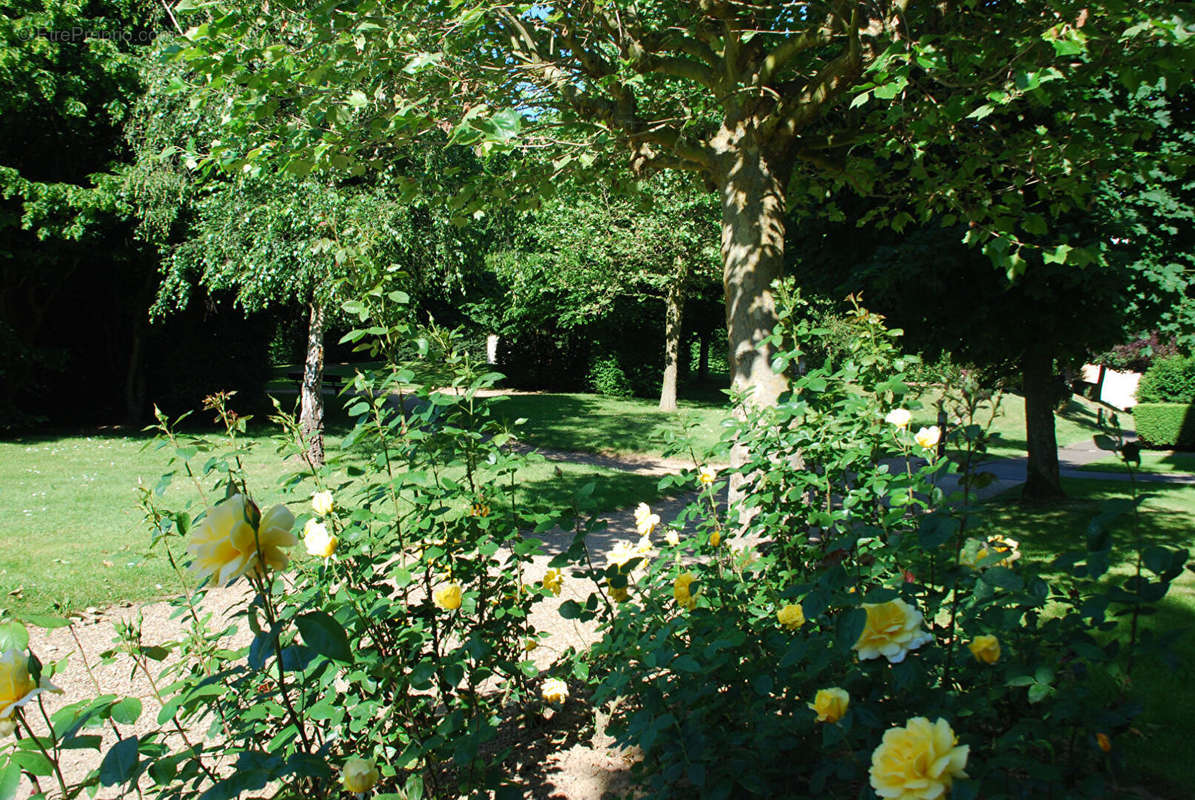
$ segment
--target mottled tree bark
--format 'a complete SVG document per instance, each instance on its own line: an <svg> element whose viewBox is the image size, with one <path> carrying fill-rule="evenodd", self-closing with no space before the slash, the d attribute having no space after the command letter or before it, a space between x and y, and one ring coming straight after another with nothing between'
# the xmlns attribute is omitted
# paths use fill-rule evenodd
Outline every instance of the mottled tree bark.
<svg viewBox="0 0 1195 800"><path fill-rule="evenodd" d="M788 386L786 377L771 370L772 347L763 343L778 322L771 284L782 275L785 231L785 188L790 167L768 152L756 136L753 122L746 122L723 131L715 140L724 154L719 162L719 188L722 204L722 239L723 277L732 387L747 392L746 404L757 407L774 405ZM736 444L731 451L731 467L738 467L747 461L746 447ZM738 486L732 480L730 500L736 499Z"/></svg>
<svg viewBox="0 0 1195 800"><path fill-rule="evenodd" d="M325 362L324 343L325 314L323 306L316 302L311 302L310 307L309 329L301 392L300 426L308 445L307 455L313 464L322 465L325 459L323 436L324 415L322 385Z"/></svg>
<svg viewBox="0 0 1195 800"><path fill-rule="evenodd" d="M678 256L673 278L668 287L665 300L665 364L659 406L660 411L673 412L677 411L677 389L678 367L684 298L684 289L689 265L683 256Z"/></svg>
<svg viewBox="0 0 1195 800"><path fill-rule="evenodd" d="M1028 453L1026 479L1022 492L1022 499L1036 502L1049 501L1065 497L1060 481L1054 410L1057 401L1053 369L1053 356L1048 347L1027 350L1022 357L1022 375L1025 404L1027 449Z"/></svg>

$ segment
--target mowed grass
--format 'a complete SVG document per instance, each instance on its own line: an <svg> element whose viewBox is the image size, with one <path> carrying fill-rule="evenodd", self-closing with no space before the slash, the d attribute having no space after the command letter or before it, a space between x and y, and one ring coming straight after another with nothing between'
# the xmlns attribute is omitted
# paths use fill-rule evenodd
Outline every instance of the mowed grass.
<svg viewBox="0 0 1195 800"><path fill-rule="evenodd" d="M0 442L0 592L0 609L38 613L99 607L163 597L178 591L179 583L161 548L150 549L150 533L137 506L137 484L154 487L167 469L170 450L157 450L149 436L99 432L93 434L42 436ZM537 501L566 506L585 484L595 482L592 505L602 510L622 509L658 497L657 478L586 465L543 462L530 464L518 474L519 502ZM312 489L309 482L300 483L288 495L279 487L283 478L302 469L301 463L284 463L270 434L262 430L242 438L253 450L244 461L252 494L263 507L285 501L298 513L305 509ZM161 503L168 508L191 507L192 514L204 507L194 486L181 471L166 490ZM345 431L333 431L326 441L329 461L360 461L359 453L341 453L338 441ZM192 463L200 470L207 457L199 456ZM219 437L210 433L202 438L215 442ZM210 488L214 475L205 481Z"/></svg>
<svg viewBox="0 0 1195 800"><path fill-rule="evenodd" d="M996 457L1025 457L1027 450L1024 397L1006 391L995 408L996 417L990 431L998 435L988 448L989 455ZM1097 421L1101 405L1073 394L1061 411L1055 414L1055 432L1059 447L1087 441L1100 432ZM941 391L935 387L926 387L919 397L922 408L914 410L912 428L937 424L936 404L941 396ZM995 403L989 402L982 405L976 423L986 426ZM1127 431L1133 431L1131 416L1123 414L1119 416L1120 425Z"/></svg>
<svg viewBox="0 0 1195 800"><path fill-rule="evenodd" d="M689 436L699 456L719 443L724 430L723 422L730 414L729 402L680 400L677 413L660 412L654 399L616 398L590 394L543 394L510 395L495 406L495 414L511 423L522 417L527 421L513 430L521 441L533 446L554 450L619 455L635 454L657 456L665 452L667 435Z"/></svg>
<svg viewBox="0 0 1195 800"><path fill-rule="evenodd" d="M522 417L528 421L515 431L524 443L548 449L618 455L633 454L655 456L663 454L667 434L681 435L687 426L692 426L691 437L698 454L720 442L731 409L726 401L680 401L677 414L659 412L655 400L632 398L612 398L589 394L543 394L511 395L496 406L496 413L510 421ZM1026 451L1024 399L1017 394L1004 393L991 429L997 436L988 451L992 457L1025 457ZM1101 406L1074 395L1056 417L1056 436L1060 447L1087 441L1100 432L1096 420ZM921 407L914 410L913 429L937 424L936 404L941 392L928 386L912 404L919 402ZM986 424L993 404L984 404L979 423ZM1131 426L1131 417L1123 415L1120 424Z"/></svg>
<svg viewBox="0 0 1195 800"><path fill-rule="evenodd" d="M1134 466L1134 471L1153 474L1164 473L1195 473L1195 452L1141 451L1141 463L1139 467ZM1121 459L1109 453L1109 458L1081 466L1078 469L1085 471L1112 472L1128 472Z"/></svg>
<svg viewBox="0 0 1195 800"><path fill-rule="evenodd" d="M1113 743L1131 774L1136 774L1160 796L1175 798L1188 797L1195 780L1195 760L1191 759L1191 742L1195 740L1195 718L1189 711L1195 704L1195 683L1191 679L1191 666L1195 661L1195 574L1185 570L1159 605L1157 615L1142 617L1144 626L1155 631L1184 631L1174 651L1176 670L1155 659L1138 659L1131 677L1144 709L1129 732L1118 735ZM1128 483L1077 479L1063 481L1069 498L1063 505L1044 509L1020 507L1009 493L990 502L984 532L999 533L1020 540L1024 556L1047 563L1060 551L1085 548L1085 527L1098 512L1101 500L1130 496ZM1195 549L1195 486L1150 484L1147 488L1149 497L1142 506L1141 537L1144 543ZM1118 576L1130 575L1135 557L1133 534L1126 521L1114 530L1114 549L1119 558L1112 571Z"/></svg>

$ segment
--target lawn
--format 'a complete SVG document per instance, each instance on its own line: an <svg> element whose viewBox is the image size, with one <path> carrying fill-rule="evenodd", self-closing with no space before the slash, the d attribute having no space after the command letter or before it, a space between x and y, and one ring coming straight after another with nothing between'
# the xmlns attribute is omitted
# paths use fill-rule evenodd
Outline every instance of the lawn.
<svg viewBox="0 0 1195 800"><path fill-rule="evenodd" d="M1195 473L1195 453L1189 452L1154 451L1141 451L1141 466L1133 468L1137 471L1145 473ZM1105 472L1126 472L1125 466L1119 458L1109 454L1109 458L1079 467L1079 470Z"/></svg>
<svg viewBox="0 0 1195 800"><path fill-rule="evenodd" d="M1195 663L1195 639L1190 632L1195 616L1195 574L1187 571L1174 583L1155 616L1142 618L1155 630L1187 629L1176 649L1178 667L1175 671L1156 661L1139 661L1132 676L1145 708L1133 728L1140 733L1119 735L1116 742L1130 771L1140 773L1153 790L1166 797L1188 797L1195 778L1195 762L1190 757L1191 742L1195 739L1195 723L1189 711L1195 703L1195 684L1190 679L1190 665ZM989 502L989 522L983 529L1019 539L1026 556L1046 561L1062 550L1083 548L1086 525L1097 513L1100 500L1128 496L1128 484L1119 481L1067 480L1063 485L1071 498L1063 505L1047 509L1021 508L1008 493ZM1143 506L1143 539L1148 543L1195 548L1195 487L1154 484L1148 487L1150 496ZM1132 557L1130 533L1122 528L1114 534L1121 560L1115 571L1128 574Z"/></svg>
<svg viewBox="0 0 1195 800"><path fill-rule="evenodd" d="M989 454L1000 457L1024 457L1026 452L1024 397L1007 391L1002 396L991 431L999 436L989 447ZM1096 421L1101 405L1073 394L1061 412L1054 415L1057 444L1061 447L1089 440L1100 431ZM928 387L920 397L922 408L914 411L913 428L937 424L936 404L942 393L936 388ZM985 426L991 412L991 403L985 403L981 408L978 423ZM1129 431L1133 431L1131 415L1121 415L1120 422Z"/></svg>
<svg viewBox="0 0 1195 800"><path fill-rule="evenodd" d="M34 612L136 602L168 595L178 584L161 550L149 550L150 538L135 502L138 482L154 487L165 470L168 452L155 450L148 435L97 432L89 435L44 435L0 442L0 493L7 513L0 517L0 609ZM657 478L586 465L544 462L530 464L518 477L523 498L566 504L585 483L596 479L595 506L605 510L628 507L658 497ZM279 488L280 478L297 470L297 465L285 465L275 453L275 442L265 431L245 437L255 450L245 464L256 499L264 505L290 501L296 510L306 505L311 486L303 484L288 496ZM181 505L197 497L191 482L177 477L166 493L167 503ZM339 438L346 431L333 429L327 443L329 461L353 457L340 451Z"/></svg>
<svg viewBox="0 0 1195 800"><path fill-rule="evenodd" d="M729 416L729 406L724 400L680 401L677 414L658 411L656 401L636 398L615 398L589 394L543 394L509 395L495 407L497 415L511 421L521 418L528 420L515 431L521 441L534 446L555 450L620 455L634 454L661 455L665 449L665 437L669 434L682 435L687 425L693 426L690 434L698 454L714 446L723 435L723 420Z"/></svg>
<svg viewBox="0 0 1195 800"><path fill-rule="evenodd" d="M655 400L632 398L614 398L588 394L540 394L510 396L497 407L499 415L511 420L521 417L528 419L517 435L528 444L549 449L618 455L635 454L660 455L664 450L664 438L667 433L680 434L687 424L693 425L692 436L699 452L716 444L721 438L728 407L724 400L680 401L678 414L669 414L658 411ZM990 455L1003 457L1023 457L1026 451L1024 401L1020 395L1005 393L992 429L998 436L989 449ZM1088 440L1099 432L1096 421L1100 406L1076 395L1056 417L1056 435L1060 447ZM937 424L935 403L941 393L931 387L920 398L921 408L914 411L913 428ZM981 422L986 423L988 412L985 407ZM1131 425L1131 416L1121 420Z"/></svg>

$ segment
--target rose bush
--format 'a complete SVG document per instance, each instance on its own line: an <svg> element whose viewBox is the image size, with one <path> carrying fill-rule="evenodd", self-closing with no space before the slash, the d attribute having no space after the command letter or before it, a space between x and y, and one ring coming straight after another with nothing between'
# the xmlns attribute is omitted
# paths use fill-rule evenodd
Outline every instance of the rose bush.
<svg viewBox="0 0 1195 800"><path fill-rule="evenodd" d="M542 706L541 687L551 687L550 702L563 702L568 686L541 674L529 656L539 635L528 622L532 608L564 585L559 568L537 583L528 578L542 545L535 531L574 526L574 510L529 500L514 477L530 458L506 446L511 437L478 394L500 377L472 358L452 334L381 322L403 297L378 291L346 307L370 327L348 335L383 365L375 372L358 374L345 391L347 411L356 424L342 442L343 460L293 474L284 483L295 499L262 511L244 467L246 419L231 412L229 395L214 395L209 404L226 426L227 446L222 451L180 432L161 415L157 428L173 467L156 487L143 487L142 504L156 544L186 581L177 605L190 627L181 639L146 643L135 626L124 630L121 647L161 689L160 730L137 736L123 735L89 783L165 797L234 798L250 793L312 799L350 793L389 792L444 797L494 790L517 793L517 777L501 769L509 751L498 740L499 730L523 725L524 711ZM227 585L245 590L231 622L219 621L200 604L208 589ZM410 341L440 368L436 384L419 384L411 365L389 362L386 354L409 348ZM306 446L299 422L278 407L274 420L286 435L283 457L301 465ZM169 486L175 476L188 476L202 510L194 514ZM153 665L168 653L178 655L163 672ZM236 631L249 631L248 646L233 646Z"/></svg>
<svg viewBox="0 0 1195 800"><path fill-rule="evenodd" d="M744 495L740 507L725 509L713 502L696 470L719 455L693 453L694 472L680 480L698 495L665 534L658 554L631 565L639 572L621 603L601 602L614 573L579 562L572 578L593 580L596 595L565 612L598 622L603 639L575 659L575 676L592 682L594 703L610 712L610 729L620 742L643 752L635 771L648 797L777 795L791 797L972 798L1106 795L1115 784L1114 763L1098 745L1097 733L1127 728L1135 707L1123 690L1132 652L1150 644L1115 623L1114 613L1134 615L1161 597L1186 560L1185 550L1152 548L1135 577L1106 581L1112 520L1132 508L1113 509L1094 522L1084 549L1043 564L1025 563L1014 543L985 532L984 509L974 498L987 479L972 468L985 450L988 424L975 417L983 397L971 380L960 381L958 397L947 399L963 418L951 429L908 430L914 399L902 375L910 363L880 318L857 306L839 332L838 357L795 377L776 408L752 410L728 435L744 445L750 457L737 471ZM823 332L799 320L788 306L772 341L780 371L798 363L805 348L824 349ZM944 438L956 461L939 458L936 448Z"/></svg>

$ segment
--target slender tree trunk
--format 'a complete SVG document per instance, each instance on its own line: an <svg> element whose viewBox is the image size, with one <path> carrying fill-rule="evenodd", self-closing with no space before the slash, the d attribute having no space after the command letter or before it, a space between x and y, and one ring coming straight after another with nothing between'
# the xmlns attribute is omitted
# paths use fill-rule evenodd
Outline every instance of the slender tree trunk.
<svg viewBox="0 0 1195 800"><path fill-rule="evenodd" d="M699 336L699 345L698 368L697 381L702 384L707 383L709 372L710 336L708 331L703 331Z"/></svg>
<svg viewBox="0 0 1195 800"><path fill-rule="evenodd" d="M1022 374L1025 399L1026 431L1028 454L1026 479L1022 493L1022 499L1033 501L1047 501L1065 497L1060 481L1054 410L1056 403L1053 369L1053 356L1048 348L1034 348L1026 351L1022 357Z"/></svg>
<svg viewBox="0 0 1195 800"><path fill-rule="evenodd" d="M126 424L131 427L139 425L143 420L145 409L146 383L144 371L143 344L146 324L138 320L134 322L126 372L125 388Z"/></svg>
<svg viewBox="0 0 1195 800"><path fill-rule="evenodd" d="M322 385L325 362L324 341L325 314L323 306L313 301L310 306L309 330L301 392L301 408L300 423L302 431L308 442L308 456L315 465L324 464L324 449L323 436L324 414L322 391Z"/></svg>
<svg viewBox="0 0 1195 800"><path fill-rule="evenodd" d="M677 256L675 272L667 290L665 302L665 364L659 406L660 411L671 412L677 411L677 388L678 366L684 297L684 291L688 268L687 260L682 256Z"/></svg>

